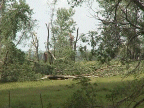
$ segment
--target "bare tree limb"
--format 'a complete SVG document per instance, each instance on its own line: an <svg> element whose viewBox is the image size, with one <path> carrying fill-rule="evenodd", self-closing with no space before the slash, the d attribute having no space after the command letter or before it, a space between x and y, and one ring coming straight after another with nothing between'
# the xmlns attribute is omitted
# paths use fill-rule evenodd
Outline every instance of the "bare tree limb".
<svg viewBox="0 0 144 108"><path fill-rule="evenodd" d="M117 10L119 5L122 0L118 0L118 2L115 6L115 14L114 19L116 22L117 14Z"/></svg>
<svg viewBox="0 0 144 108"><path fill-rule="evenodd" d="M127 15L127 11L126 13L121 7L121 11L125 14L126 17L125 18L128 23L132 26L140 30L141 34L142 33L144 32L144 27L141 27L136 25L132 23L133 22L129 20Z"/></svg>
<svg viewBox="0 0 144 108"><path fill-rule="evenodd" d="M23 35L21 35L20 38L17 43L16 46L19 44L23 37Z"/></svg>
<svg viewBox="0 0 144 108"><path fill-rule="evenodd" d="M35 47L37 60L39 61L39 57L38 52L39 42L36 34L34 32L32 35L32 43L34 47Z"/></svg>
<svg viewBox="0 0 144 108"><path fill-rule="evenodd" d="M76 44L78 40L78 34L79 28L77 28L77 34L76 39L74 43L74 51L76 51Z"/></svg>
<svg viewBox="0 0 144 108"><path fill-rule="evenodd" d="M140 59L136 67L131 71L126 74L128 75L125 75L125 77L123 79L127 77L131 74L134 73L139 66L141 62L141 61Z"/></svg>
<svg viewBox="0 0 144 108"><path fill-rule="evenodd" d="M48 32L47 41L47 49L49 52L49 24L46 23L46 27Z"/></svg>

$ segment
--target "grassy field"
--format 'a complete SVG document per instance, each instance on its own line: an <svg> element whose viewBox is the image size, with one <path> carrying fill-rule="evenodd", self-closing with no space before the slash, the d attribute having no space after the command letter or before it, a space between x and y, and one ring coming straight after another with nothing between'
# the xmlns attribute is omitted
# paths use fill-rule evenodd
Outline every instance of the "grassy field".
<svg viewBox="0 0 144 108"><path fill-rule="evenodd" d="M10 102L12 108L41 108L42 106L41 102L40 95L41 94L43 105L44 108L50 108L52 105L52 108L62 108L63 103L73 94L73 92L80 88L81 87L77 84L77 81L67 80L46 80L42 81L24 82L5 83L0 83L0 108L8 108L9 102L9 90L11 95L10 96L11 101ZM98 84L98 88L96 88L100 90L100 98L103 98L105 104L108 104L108 100L105 99L105 94L108 93L104 90L107 89L111 89L118 85L122 84L123 81L122 80L120 76L114 76L116 77L98 78L91 78L92 82L91 80L92 83L96 82ZM133 79L133 77L129 77L124 80L124 81Z"/></svg>

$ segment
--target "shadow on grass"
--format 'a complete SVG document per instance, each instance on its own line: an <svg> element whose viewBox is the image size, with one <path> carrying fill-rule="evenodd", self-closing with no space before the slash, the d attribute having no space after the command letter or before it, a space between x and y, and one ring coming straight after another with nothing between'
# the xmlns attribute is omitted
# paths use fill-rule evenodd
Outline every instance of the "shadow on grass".
<svg viewBox="0 0 144 108"><path fill-rule="evenodd" d="M54 81L48 80L50 81L45 80L47 81L42 81L24 82L6 83L7 84L1 83L0 84L0 108L7 108L9 105L9 94L8 96L9 90L11 94L10 95L11 107L14 108L38 108L42 107L40 97L40 92L41 94L43 105L44 108L48 108L53 107L51 108L56 108L58 107L63 108L63 103L65 103L66 102L68 98L70 98L73 93L77 90L81 88L81 86L75 83L79 82L77 81L68 80L58 81ZM119 87L121 87L117 89L120 89L125 87L125 84L129 84L127 83L131 82L132 78L128 78L127 80L121 81L121 78L119 77L112 77L108 78L92 78L92 79L91 83L99 85L95 87L95 91L97 92L98 96L99 97L97 97L104 106L109 106L111 103L112 102L108 100L111 98L105 98L109 95L111 95L111 93L115 88ZM117 98L120 98L117 100L119 100L123 97L118 96Z"/></svg>
<svg viewBox="0 0 144 108"><path fill-rule="evenodd" d="M68 81L46 81L28 82L21 82L9 83L3 84L5 83L0 84L1 89L0 90L0 108L3 108L8 107L9 99L9 90L11 94L11 104L12 108L39 108L41 107L40 96L40 92L42 96L43 105L44 103L44 108L46 108L52 106L56 107L61 106L61 102L62 104L72 93L78 89L78 85L76 88L74 82L72 81L66 80Z"/></svg>

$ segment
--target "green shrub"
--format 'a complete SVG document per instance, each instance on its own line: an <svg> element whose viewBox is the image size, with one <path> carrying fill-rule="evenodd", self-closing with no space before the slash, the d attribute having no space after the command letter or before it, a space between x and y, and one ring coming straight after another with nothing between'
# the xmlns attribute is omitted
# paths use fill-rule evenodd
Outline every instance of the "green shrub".
<svg viewBox="0 0 144 108"><path fill-rule="evenodd" d="M54 72L55 71L56 73L54 74L60 74L73 75L88 74L90 74L94 72L102 66L98 63L100 62L92 61L88 62L86 61L78 62L70 61L66 59L59 59L57 60L56 60L54 64L55 68Z"/></svg>
<svg viewBox="0 0 144 108"><path fill-rule="evenodd" d="M33 72L34 71L37 73L45 74L46 75L53 74L55 66L54 65L50 65L45 63L35 63L33 68Z"/></svg>
<svg viewBox="0 0 144 108"><path fill-rule="evenodd" d="M55 60L54 65L55 67L55 71L54 69L55 73L53 74L71 74L69 73L69 69L71 69L73 67L74 63L75 62L67 58L63 58Z"/></svg>
<svg viewBox="0 0 144 108"><path fill-rule="evenodd" d="M67 66L64 72L67 74L73 75L88 74L93 74L93 72L95 72L99 67L100 69L101 64L100 66L99 63L95 61L89 61L91 62L84 61L82 62L76 62L72 65Z"/></svg>
<svg viewBox="0 0 144 108"><path fill-rule="evenodd" d="M81 89L80 89L73 93L73 96L72 94L71 98L68 99L64 105L65 108L94 108L98 106L101 106L100 102L97 100L97 94L98 96L96 89L97 84L93 85L89 82L90 80L90 79L83 77L82 77L79 82L80 85L82 86Z"/></svg>
<svg viewBox="0 0 144 108"><path fill-rule="evenodd" d="M9 82L24 81L29 81L36 80L40 78L41 78L42 75L40 74L36 74L32 69L32 67L26 64L21 65L19 64L11 64L11 65L3 67L2 73L1 77L2 75L1 81L5 82Z"/></svg>
<svg viewBox="0 0 144 108"><path fill-rule="evenodd" d="M123 85L118 85L111 90L109 94L106 95L106 98L110 101L113 108L117 108L117 107L121 108L125 106L125 107L130 108L134 108L134 105L140 101L142 98L143 100L144 95L144 91L143 86L144 79L142 77L141 79L137 80L139 79L136 79L132 81L128 81L123 83ZM144 103L143 102L137 106L139 106L139 108L143 108L141 107L140 107L142 103L142 107Z"/></svg>

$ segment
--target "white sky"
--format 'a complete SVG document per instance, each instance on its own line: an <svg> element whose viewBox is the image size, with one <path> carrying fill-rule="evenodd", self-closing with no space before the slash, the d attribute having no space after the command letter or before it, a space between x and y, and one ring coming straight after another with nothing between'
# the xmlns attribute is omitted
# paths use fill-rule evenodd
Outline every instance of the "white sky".
<svg viewBox="0 0 144 108"><path fill-rule="evenodd" d="M33 10L34 12L33 18L38 20L38 27L39 25L38 29L36 29L37 34L39 41L39 49L43 51L47 50L45 49L45 45L44 43L46 42L47 36L47 31L45 23L49 23L50 21L50 10L48 6L48 3L51 3L49 2L53 0L26 0L27 2ZM85 8L87 7L85 6L81 7L76 7L75 10L75 14L73 18L76 22L77 24L76 28L80 27L79 28L79 34L83 33L87 33L90 30L96 30L97 27L98 29L98 21L96 19L88 17L89 16L90 16L88 9L89 8ZM57 8L58 7L64 7L68 8L71 7L67 4L67 0L58 0ZM24 47L22 46L18 46L18 48L20 48L25 51L29 49L28 45ZM99 6L96 4L95 4L96 5L95 7ZM77 33L73 34L75 36L76 34ZM30 43L29 41L28 43Z"/></svg>

